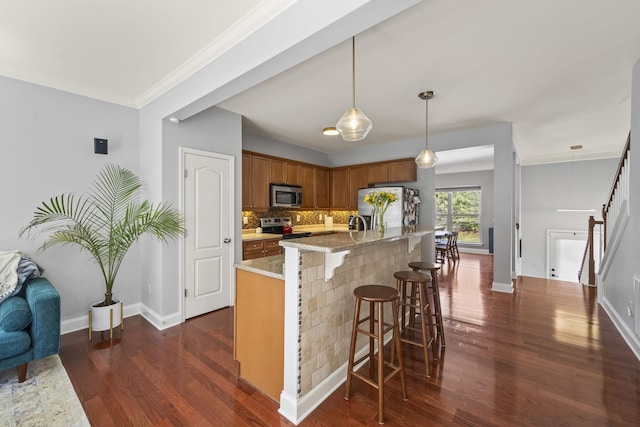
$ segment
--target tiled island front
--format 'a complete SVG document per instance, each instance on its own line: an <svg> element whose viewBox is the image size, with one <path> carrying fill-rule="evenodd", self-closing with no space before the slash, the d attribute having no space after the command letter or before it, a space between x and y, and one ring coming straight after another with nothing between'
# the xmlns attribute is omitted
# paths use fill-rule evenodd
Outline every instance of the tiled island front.
<svg viewBox="0 0 640 427"><path fill-rule="evenodd" d="M284 387L280 397L280 413L294 423L298 423L345 381L354 311L353 291L356 287L368 284L395 286L393 273L400 270L407 270L409 262L421 260L421 238L432 231L431 227L411 226L386 230L385 237L375 237L372 231L364 232L343 233L292 240L284 240L280 243L285 249L284 277L285 281L284 348ZM364 340L358 342L357 350L364 351L366 344Z"/></svg>

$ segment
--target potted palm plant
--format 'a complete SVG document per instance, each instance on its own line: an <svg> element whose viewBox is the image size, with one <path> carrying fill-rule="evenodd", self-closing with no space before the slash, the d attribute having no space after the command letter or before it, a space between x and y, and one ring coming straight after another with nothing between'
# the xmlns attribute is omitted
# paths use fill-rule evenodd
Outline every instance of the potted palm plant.
<svg viewBox="0 0 640 427"><path fill-rule="evenodd" d="M120 325L122 305L113 299L113 288L121 263L131 247L141 236L148 234L155 237L162 242L179 237L184 231L184 223L180 213L165 203L153 204L145 200L140 200L140 191L143 185L139 177L131 171L117 165L108 164L96 176L88 193L80 195L69 193L56 196L38 206L31 221L20 233L31 235L47 234L47 238L38 251L42 251L52 246L59 245L77 245L81 250L89 253L99 268L103 277L105 286L104 300L91 305L93 324L89 327L96 331L105 330ZM102 307L108 309L115 306L119 314L113 315L113 320L105 328L105 319L98 313Z"/></svg>

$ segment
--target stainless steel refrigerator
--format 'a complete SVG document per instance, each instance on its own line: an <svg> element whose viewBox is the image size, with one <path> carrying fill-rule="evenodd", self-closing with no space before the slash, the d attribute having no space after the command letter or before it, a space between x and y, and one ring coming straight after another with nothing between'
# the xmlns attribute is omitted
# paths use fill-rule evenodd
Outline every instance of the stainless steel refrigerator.
<svg viewBox="0 0 640 427"><path fill-rule="evenodd" d="M382 191L391 193L396 196L396 201L390 204L384 216L385 224L387 228L399 227L403 225L418 225L419 206L420 202L419 195L419 190L396 185L395 187L386 187L364 188L358 190L358 214L364 217L367 221L369 230L375 221L373 207L364 201L366 194L373 191L380 192Z"/></svg>

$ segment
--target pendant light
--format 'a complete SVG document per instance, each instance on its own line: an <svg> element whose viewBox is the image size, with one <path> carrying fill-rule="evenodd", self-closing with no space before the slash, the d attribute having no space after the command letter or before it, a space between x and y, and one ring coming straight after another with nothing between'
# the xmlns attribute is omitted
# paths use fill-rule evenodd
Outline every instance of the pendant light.
<svg viewBox="0 0 640 427"><path fill-rule="evenodd" d="M419 98L425 100L426 107L425 130L425 149L415 158L415 162L419 168L431 168L435 166L438 160L436 154L428 148L428 103L429 99L433 98L433 91L426 91L418 94Z"/></svg>
<svg viewBox="0 0 640 427"><path fill-rule="evenodd" d="M359 141L365 138L372 127L372 122L362 111L356 108L355 95L355 35L352 39L352 107L347 110L338 121L336 125L337 130L345 141Z"/></svg>

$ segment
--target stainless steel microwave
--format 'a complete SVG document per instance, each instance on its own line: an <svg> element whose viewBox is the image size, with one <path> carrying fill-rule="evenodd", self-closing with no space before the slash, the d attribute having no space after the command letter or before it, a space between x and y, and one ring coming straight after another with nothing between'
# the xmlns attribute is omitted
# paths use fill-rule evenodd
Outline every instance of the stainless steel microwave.
<svg viewBox="0 0 640 427"><path fill-rule="evenodd" d="M270 183L270 203L271 207L290 208L298 208L302 206L302 187L300 186L283 184L278 184Z"/></svg>

